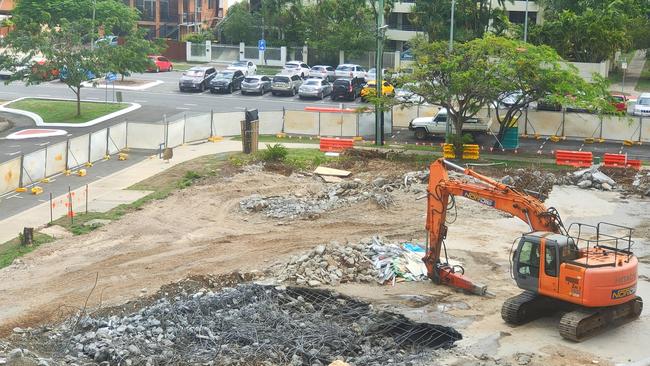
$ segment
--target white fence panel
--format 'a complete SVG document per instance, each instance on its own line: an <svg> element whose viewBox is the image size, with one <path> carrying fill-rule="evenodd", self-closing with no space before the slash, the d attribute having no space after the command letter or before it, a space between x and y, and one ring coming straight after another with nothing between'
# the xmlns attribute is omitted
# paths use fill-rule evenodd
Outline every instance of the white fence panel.
<svg viewBox="0 0 650 366"><path fill-rule="evenodd" d="M565 113L564 132L564 136L577 138L598 137L600 136L600 121L597 116L581 113ZM560 129L556 135L562 135L562 129Z"/></svg>
<svg viewBox="0 0 650 366"><path fill-rule="evenodd" d="M20 181L21 159L17 158L6 162L0 163L0 194L12 191L19 187Z"/></svg>
<svg viewBox="0 0 650 366"><path fill-rule="evenodd" d="M187 117L185 124L185 142L189 142L202 140L206 140L210 137L211 131L211 114L203 114L197 116Z"/></svg>
<svg viewBox="0 0 650 366"><path fill-rule="evenodd" d="M319 128L318 113L303 111L286 111L285 115L284 132L292 134L306 134L315 135L319 134Z"/></svg>
<svg viewBox="0 0 650 366"><path fill-rule="evenodd" d="M84 135L73 138L69 140L68 157L68 168L74 168L79 166L89 161L89 135Z"/></svg>
<svg viewBox="0 0 650 366"><path fill-rule="evenodd" d="M90 139L90 161L93 162L100 160L106 155L107 147L107 137L108 131L105 129L92 133Z"/></svg>
<svg viewBox="0 0 650 366"><path fill-rule="evenodd" d="M46 151L47 150L43 149L24 155L23 162L23 177L22 181L23 185L28 185L38 181L46 177L45 173L46 169L45 165L46 157Z"/></svg>
<svg viewBox="0 0 650 366"><path fill-rule="evenodd" d="M114 125L109 128L109 140L108 144L109 150L109 154L115 154L125 148L127 144L127 123L125 122L119 123L121 124Z"/></svg>
<svg viewBox="0 0 650 366"><path fill-rule="evenodd" d="M46 170L45 174L48 177L61 172L65 170L66 166L66 142L63 142L53 145L47 147Z"/></svg>
<svg viewBox="0 0 650 366"><path fill-rule="evenodd" d="M167 147L174 147L179 146L183 144L184 130L185 127L184 120L181 119L174 122L169 123L167 133Z"/></svg>
<svg viewBox="0 0 650 366"><path fill-rule="evenodd" d="M277 134L282 132L283 122L283 111L274 111L270 112L259 112L260 126L259 134Z"/></svg>
<svg viewBox="0 0 650 366"><path fill-rule="evenodd" d="M619 117L607 116L603 118L603 135L605 139L622 140L638 140L638 131L639 125L638 118L626 117Z"/></svg>
<svg viewBox="0 0 650 366"><path fill-rule="evenodd" d="M158 124L134 122L129 122L127 126L128 142L128 148L153 149L158 149L160 145L165 143L165 126L162 124Z"/></svg>
<svg viewBox="0 0 650 366"><path fill-rule="evenodd" d="M244 118L244 114L241 112L231 112L229 113L215 113L214 117L213 126L214 135L221 136L237 136L241 134L241 126L240 121Z"/></svg>

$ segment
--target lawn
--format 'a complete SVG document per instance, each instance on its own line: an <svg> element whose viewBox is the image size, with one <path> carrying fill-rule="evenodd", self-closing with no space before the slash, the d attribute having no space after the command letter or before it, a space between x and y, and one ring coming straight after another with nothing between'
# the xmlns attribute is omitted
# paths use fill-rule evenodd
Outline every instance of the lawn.
<svg viewBox="0 0 650 366"><path fill-rule="evenodd" d="M97 118L126 108L129 104L100 103L86 102L81 102L81 116L76 116L76 110L77 106L75 101L38 99L24 99L7 105L6 107L23 110L35 113L42 117L45 123L83 123Z"/></svg>
<svg viewBox="0 0 650 366"><path fill-rule="evenodd" d="M643 70L642 71L639 79L635 88L635 90L642 92L650 92L650 59L646 59Z"/></svg>
<svg viewBox="0 0 650 366"><path fill-rule="evenodd" d="M281 67L271 66L261 65L257 65L257 72L255 72L259 75L268 75L272 76L275 75L281 71L282 69Z"/></svg>
<svg viewBox="0 0 650 366"><path fill-rule="evenodd" d="M39 233L34 233L33 246L22 246L18 237L2 244L0 244L0 269L10 265L14 260L34 250L39 246L54 240L51 236Z"/></svg>

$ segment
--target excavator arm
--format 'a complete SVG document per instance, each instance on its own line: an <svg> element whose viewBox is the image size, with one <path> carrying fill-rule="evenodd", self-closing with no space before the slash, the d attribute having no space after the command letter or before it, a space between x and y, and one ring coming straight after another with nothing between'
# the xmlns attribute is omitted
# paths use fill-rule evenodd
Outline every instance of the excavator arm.
<svg viewBox="0 0 650 366"><path fill-rule="evenodd" d="M509 213L519 218L528 224L532 231L546 231L559 233L562 227L559 217L552 211L547 210L543 204L536 198L504 184L470 170L461 167L443 159L439 159L430 165L426 229L428 232L427 253L423 260L427 267L429 277L436 283L446 284L476 294L485 295L487 291L487 286L473 282L463 275L462 270L458 271L454 266L441 262L440 257L447 233L446 217L448 208L455 203L453 196L463 196L495 209ZM472 180L460 178L449 178L448 167L462 172L465 176L475 178Z"/></svg>

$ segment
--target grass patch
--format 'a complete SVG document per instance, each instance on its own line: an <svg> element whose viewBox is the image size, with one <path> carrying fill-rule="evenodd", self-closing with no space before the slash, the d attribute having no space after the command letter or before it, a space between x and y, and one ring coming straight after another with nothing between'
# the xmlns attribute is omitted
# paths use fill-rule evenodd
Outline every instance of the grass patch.
<svg viewBox="0 0 650 366"><path fill-rule="evenodd" d="M645 63L640 76L637 82L635 89L636 91L645 92L650 92L650 59L646 59Z"/></svg>
<svg viewBox="0 0 650 366"><path fill-rule="evenodd" d="M8 266L16 259L36 249L41 245L54 241L54 238L45 234L34 232L33 246L24 246L20 243L20 239L18 237L2 244L0 244L0 269Z"/></svg>
<svg viewBox="0 0 650 366"><path fill-rule="evenodd" d="M45 123L83 123L105 115L111 113L127 108L128 104L113 104L85 102L81 102L81 116L76 116L77 110L77 106L76 101L48 100L43 99L24 99L10 104L6 107L23 110L35 113L42 117Z"/></svg>
<svg viewBox="0 0 650 366"><path fill-rule="evenodd" d="M278 73L282 70L282 67L269 66L265 65L257 65L257 71L256 73L260 75L270 75L272 76Z"/></svg>

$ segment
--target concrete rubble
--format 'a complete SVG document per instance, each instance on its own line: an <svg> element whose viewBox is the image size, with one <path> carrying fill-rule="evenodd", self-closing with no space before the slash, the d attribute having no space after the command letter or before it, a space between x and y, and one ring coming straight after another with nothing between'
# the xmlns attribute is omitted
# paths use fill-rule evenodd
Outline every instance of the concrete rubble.
<svg viewBox="0 0 650 366"><path fill-rule="evenodd" d="M205 289L195 293L182 293L173 298L162 298L134 313L120 316L76 316L53 329L40 329L15 335L19 344L21 339L41 344L51 358L40 358L34 353L22 348L0 350L0 359L27 359L29 365L91 364L108 365L168 365L175 364L228 365L328 365L339 360L333 364L364 365L429 365L437 355L436 349L453 347L454 342L463 337L452 328L411 321L401 315L376 310L369 304L330 291L301 288L243 284L213 292Z"/></svg>
<svg viewBox="0 0 650 366"><path fill-rule="evenodd" d="M514 187L521 191L536 192L545 197L549 195L552 189L555 184L561 184L561 181L552 173L545 173L538 170L529 170L520 168L518 169L506 169L505 171L506 175L500 179L501 183Z"/></svg>
<svg viewBox="0 0 650 366"><path fill-rule="evenodd" d="M288 264L277 273L277 278L281 283L286 281L302 285L314 286L329 285L335 286L341 283L356 282L366 283L375 281L381 284L408 281L417 281L426 279L426 268L421 259L424 255L424 248L410 243L393 243L377 237L362 240L358 243L344 245L334 242L327 245L319 245L314 249L301 255L292 257Z"/></svg>
<svg viewBox="0 0 650 366"><path fill-rule="evenodd" d="M599 166L593 166L589 168L576 171L572 173L567 173L565 180L566 183L575 185L583 189L587 189L591 188L606 191L611 191L617 187L617 183L611 178L599 170Z"/></svg>
<svg viewBox="0 0 650 366"><path fill-rule="evenodd" d="M376 178L371 182L365 182L358 179L351 179L333 184L327 184L322 191L312 196L304 197L294 195L284 196L262 196L257 194L246 197L240 201L240 208L248 213L260 212L271 218L278 219L309 219L331 210L361 202L372 200L385 209L389 208L395 201L390 193L398 189L418 195L426 192L426 182L428 178L428 172L409 172L399 179L391 180L381 177ZM318 176L313 179L320 179Z"/></svg>
<svg viewBox="0 0 650 366"><path fill-rule="evenodd" d="M632 183L632 188L633 192L646 197L650 197L650 171L647 170L638 172L636 175Z"/></svg>

